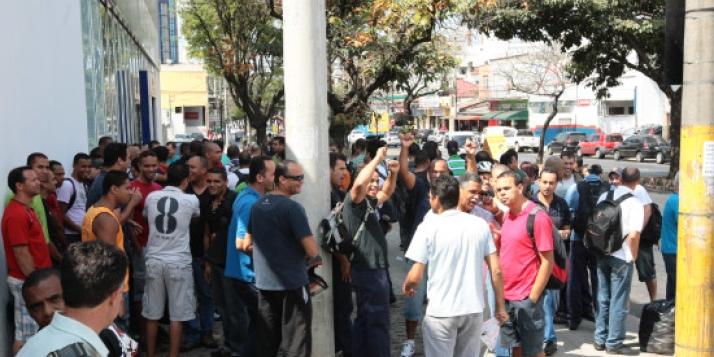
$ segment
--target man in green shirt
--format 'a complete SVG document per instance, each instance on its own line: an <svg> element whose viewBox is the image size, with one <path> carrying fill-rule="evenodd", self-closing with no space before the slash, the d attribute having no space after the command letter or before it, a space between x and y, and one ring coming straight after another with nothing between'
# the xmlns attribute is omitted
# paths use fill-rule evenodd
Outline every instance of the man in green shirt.
<svg viewBox="0 0 714 357"><path fill-rule="evenodd" d="M466 163L464 159L459 155L458 156L459 147L457 142L452 140L448 142L446 146L449 157L448 156L447 162L449 169L452 173L452 176L460 176L465 173L466 169Z"/></svg>

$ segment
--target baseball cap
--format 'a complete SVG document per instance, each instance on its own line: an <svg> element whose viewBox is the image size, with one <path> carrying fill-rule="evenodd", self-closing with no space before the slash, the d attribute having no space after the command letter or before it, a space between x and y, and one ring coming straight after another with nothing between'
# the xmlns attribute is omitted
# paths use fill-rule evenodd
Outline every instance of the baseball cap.
<svg viewBox="0 0 714 357"><path fill-rule="evenodd" d="M619 178L621 175L621 170L618 168L614 168L610 170L608 174L608 178L610 178L614 175L618 176Z"/></svg>

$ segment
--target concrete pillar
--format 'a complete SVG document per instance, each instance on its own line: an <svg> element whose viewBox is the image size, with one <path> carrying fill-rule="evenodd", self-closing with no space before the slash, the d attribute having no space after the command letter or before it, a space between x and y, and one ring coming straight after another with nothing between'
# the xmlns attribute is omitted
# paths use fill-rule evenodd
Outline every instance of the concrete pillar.
<svg viewBox="0 0 714 357"><path fill-rule="evenodd" d="M283 27L285 102L285 119L287 155L300 163L305 171L305 181L302 187L302 193L294 197L304 206L314 233L316 232L317 223L329 213L329 193L330 187L329 174L328 137L329 124L328 119L327 88L328 82L327 69L325 0L292 0L283 2ZM334 355L333 314L333 300L332 289L328 289L313 299L313 309L312 332L313 344L312 355L321 357ZM331 256L324 249L321 253L325 263L317 272L332 286Z"/></svg>
<svg viewBox="0 0 714 357"><path fill-rule="evenodd" d="M681 196L679 211L677 269L677 293L675 343L675 356L714 356L714 253L714 43L711 36L714 31L714 0L686 0L684 51L681 144L680 179L679 191Z"/></svg>

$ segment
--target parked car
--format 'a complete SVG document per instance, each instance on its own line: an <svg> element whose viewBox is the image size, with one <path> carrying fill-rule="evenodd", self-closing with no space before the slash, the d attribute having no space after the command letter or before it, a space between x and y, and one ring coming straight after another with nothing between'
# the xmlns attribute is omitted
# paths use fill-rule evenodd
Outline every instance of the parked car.
<svg viewBox="0 0 714 357"><path fill-rule="evenodd" d="M429 134L427 138L427 141L431 141L439 143L441 143L443 142L444 134L438 131L431 131L433 132Z"/></svg>
<svg viewBox="0 0 714 357"><path fill-rule="evenodd" d="M610 134L600 133L589 135L586 141L581 141L579 144L579 148L577 153L578 157L594 155L596 158L601 159L606 155L610 154L616 146L623 142L623 138L622 134L614 133Z"/></svg>
<svg viewBox="0 0 714 357"><path fill-rule="evenodd" d="M388 147L396 147L400 145L400 141L399 134L396 132L389 132L385 135L384 139L387 144Z"/></svg>
<svg viewBox="0 0 714 357"><path fill-rule="evenodd" d="M363 131L358 129L353 129L349 135L348 136L348 142L351 144L355 142L360 138L365 139L367 134Z"/></svg>
<svg viewBox="0 0 714 357"><path fill-rule="evenodd" d="M180 133L174 135L174 142L179 143L189 143L193 140L189 135L185 134L180 134Z"/></svg>
<svg viewBox="0 0 714 357"><path fill-rule="evenodd" d="M586 134L581 132L560 132L548 145L546 151L548 155L552 155L558 153L567 152L571 152L576 153L579 147L579 142L586 140Z"/></svg>
<svg viewBox="0 0 714 357"><path fill-rule="evenodd" d="M616 160L633 157L639 162L643 162L645 159L652 158L659 164L663 163L669 159L670 147L661 137L644 135L635 135L625 139L625 141L613 149L613 158Z"/></svg>
<svg viewBox="0 0 714 357"><path fill-rule="evenodd" d="M514 148L518 153L524 149L530 149L534 152L538 152L540 142L540 138L534 135L534 133L529 129L519 129L516 134L514 142Z"/></svg>
<svg viewBox="0 0 714 357"><path fill-rule="evenodd" d="M663 131L662 125L650 124L648 125L640 126L637 130L637 134L640 135L658 136L661 137L662 135L662 129Z"/></svg>
<svg viewBox="0 0 714 357"><path fill-rule="evenodd" d="M433 130L431 129L419 129L416 133L416 134L415 138L418 142L423 143L427 141L429 134L430 136Z"/></svg>
<svg viewBox="0 0 714 357"><path fill-rule="evenodd" d="M498 133L502 134L505 138L509 149L515 149L517 131L515 128L503 126L490 126L484 128L482 133L479 139L479 145L483 146L485 138L489 135L494 133Z"/></svg>
<svg viewBox="0 0 714 357"><path fill-rule="evenodd" d="M458 131L454 132L446 133L444 138L444 142L447 143L452 140L458 143L459 150L459 154L465 154L465 149L464 147L467 139L469 139L476 142L476 137L473 132L467 131Z"/></svg>

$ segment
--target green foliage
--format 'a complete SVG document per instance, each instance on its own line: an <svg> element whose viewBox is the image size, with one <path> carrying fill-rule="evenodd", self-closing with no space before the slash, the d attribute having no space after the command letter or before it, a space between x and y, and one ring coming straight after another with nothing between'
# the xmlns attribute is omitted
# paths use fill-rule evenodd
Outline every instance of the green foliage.
<svg viewBox="0 0 714 357"><path fill-rule="evenodd" d="M560 0L538 1L504 0L496 6L471 13L467 21L469 25L485 33L491 33L502 39L519 38L528 41L558 42L563 52L568 51L573 59L568 69L572 80L589 84L600 97L607 95L607 89L620 83L618 79L628 69L638 70L663 87L662 64L664 49L664 0Z"/></svg>
<svg viewBox="0 0 714 357"><path fill-rule="evenodd" d="M183 21L183 33L189 44L190 54L203 60L208 72L224 77L228 83L231 95L236 104L249 120L252 127L256 129L259 143L265 142L265 129L268 119L277 114L282 105L283 95L282 70L282 30L279 23L271 17L266 6L252 0L189 0L181 7L180 11Z"/></svg>
<svg viewBox="0 0 714 357"><path fill-rule="evenodd" d="M477 4L479 0L335 0L328 2L327 14L328 26L327 30L329 63L334 70L328 101L335 117L342 115L350 118L341 120L352 124L364 121L369 110L367 102L375 91L387 89L393 83L403 88L412 80L410 74L422 75L421 83L437 81L446 67L455 65L453 58L448 57L443 40L435 36L438 26L458 16L462 11Z"/></svg>

